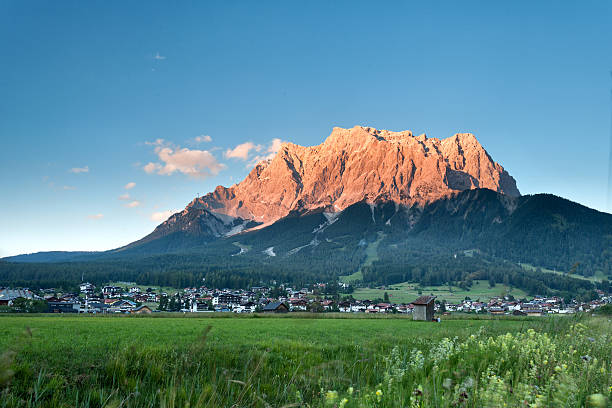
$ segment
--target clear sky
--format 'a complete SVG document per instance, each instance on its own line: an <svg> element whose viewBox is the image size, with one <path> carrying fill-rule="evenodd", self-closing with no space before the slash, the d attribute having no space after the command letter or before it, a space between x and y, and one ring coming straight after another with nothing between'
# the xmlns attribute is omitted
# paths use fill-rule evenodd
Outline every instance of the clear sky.
<svg viewBox="0 0 612 408"><path fill-rule="evenodd" d="M4 1L0 2L0 256L47 250L105 250L125 244L148 234L172 210L181 209L198 194L240 181L249 172L249 163L274 151L276 138L304 145L320 144L335 126L365 125L392 130L408 129L442 139L458 132L473 132L491 155L514 176L522 194L550 192L602 211L606 210L610 132L610 72L612 68L612 14L610 1L451 1L447 2L299 1L140 2L130 1Z"/></svg>

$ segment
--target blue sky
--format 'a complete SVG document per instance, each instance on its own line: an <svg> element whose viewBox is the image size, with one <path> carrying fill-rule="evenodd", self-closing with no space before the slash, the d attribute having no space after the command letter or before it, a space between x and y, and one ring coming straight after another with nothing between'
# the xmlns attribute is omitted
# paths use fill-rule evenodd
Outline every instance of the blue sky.
<svg viewBox="0 0 612 408"><path fill-rule="evenodd" d="M409 129L443 139L457 132L473 132L492 156L516 178L521 193L551 192L600 210L606 210L610 132L610 73L612 66L612 18L610 1L423 2L233 1L206 2L30 1L0 2L0 163L2 196L0 202L0 256L47 250L103 250L126 244L150 232L169 210L181 209L195 196L239 181L249 172L249 163L273 150L276 138L308 146L321 143L335 126L350 127L358 124L393 130Z"/></svg>

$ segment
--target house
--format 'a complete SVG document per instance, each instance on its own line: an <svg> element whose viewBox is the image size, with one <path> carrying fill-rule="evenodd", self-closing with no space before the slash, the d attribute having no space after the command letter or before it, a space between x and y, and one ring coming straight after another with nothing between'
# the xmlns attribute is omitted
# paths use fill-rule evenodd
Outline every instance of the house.
<svg viewBox="0 0 612 408"><path fill-rule="evenodd" d="M191 312L205 312L209 311L209 305L206 301L202 301L202 299L197 299L191 303Z"/></svg>
<svg viewBox="0 0 612 408"><path fill-rule="evenodd" d="M413 306L411 305L401 305L397 307L397 312L405 314L412 313L412 310L410 306Z"/></svg>
<svg viewBox="0 0 612 408"><path fill-rule="evenodd" d="M321 302L322 307L327 311L332 310L334 306L334 301L332 300L326 299Z"/></svg>
<svg viewBox="0 0 612 408"><path fill-rule="evenodd" d="M306 311L307 309L308 303L306 299L300 298L294 298L290 299L290 306L292 311L296 311L297 310L302 311Z"/></svg>
<svg viewBox="0 0 612 408"><path fill-rule="evenodd" d="M503 315L505 314L506 310L504 307L498 306L493 306L489 308L489 311L491 315Z"/></svg>
<svg viewBox="0 0 612 408"><path fill-rule="evenodd" d="M48 313L78 313L80 304L71 302L48 302Z"/></svg>
<svg viewBox="0 0 612 408"><path fill-rule="evenodd" d="M5 305L10 306L14 300L18 298L22 298L30 300L39 298L32 293L32 292L27 289L10 289L0 289L0 305Z"/></svg>
<svg viewBox="0 0 612 408"><path fill-rule="evenodd" d="M413 320L432 321L434 314L434 304L435 296L421 296L411 303L414 305Z"/></svg>
<svg viewBox="0 0 612 408"><path fill-rule="evenodd" d="M80 292L86 294L86 295L90 295L93 294L95 288L94 285L88 282L84 283L81 283L79 287L80 288Z"/></svg>
<svg viewBox="0 0 612 408"><path fill-rule="evenodd" d="M121 293L122 292L122 288L121 287L113 286L104 286L102 290L103 295L108 298L114 297L118 297Z"/></svg>
<svg viewBox="0 0 612 408"><path fill-rule="evenodd" d="M263 312L266 313L285 313L289 311L288 307L282 302L270 302L263 308Z"/></svg>
<svg viewBox="0 0 612 408"><path fill-rule="evenodd" d="M102 302L89 302L86 307L84 311L90 313L106 313L107 310L109 306L106 304Z"/></svg>
<svg viewBox="0 0 612 408"><path fill-rule="evenodd" d="M537 308L532 308L534 309L525 309L523 312L527 314L527 316L542 316L546 313L541 309Z"/></svg>
<svg viewBox="0 0 612 408"><path fill-rule="evenodd" d="M237 295L229 293L224 293L220 294L216 295L218 296L213 297L212 302L213 305L218 305L222 304L229 305L234 304L238 305L241 303L242 299L240 295Z"/></svg>
<svg viewBox="0 0 612 408"><path fill-rule="evenodd" d="M130 313L133 314L151 314L152 312L152 311L149 307L145 305L142 305L138 307L131 310Z"/></svg>
<svg viewBox="0 0 612 408"><path fill-rule="evenodd" d="M109 308L109 312L118 313L125 313L129 312L135 308L136 304L135 303L128 300L117 300L111 304Z"/></svg>
<svg viewBox="0 0 612 408"><path fill-rule="evenodd" d="M243 303L233 311L237 313L253 313L255 310L257 306L254 302L247 302Z"/></svg>
<svg viewBox="0 0 612 408"><path fill-rule="evenodd" d="M339 311L342 312L350 312L351 310L351 306L350 302L346 301L342 301L344 302L339 303Z"/></svg>

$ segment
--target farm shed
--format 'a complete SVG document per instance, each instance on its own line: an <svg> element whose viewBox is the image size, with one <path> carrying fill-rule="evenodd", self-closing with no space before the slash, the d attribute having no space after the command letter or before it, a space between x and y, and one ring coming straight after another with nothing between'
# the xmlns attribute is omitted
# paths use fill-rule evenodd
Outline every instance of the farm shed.
<svg viewBox="0 0 612 408"><path fill-rule="evenodd" d="M434 304L435 296L421 296L411 303L414 305L413 316L413 320L431 321L434 315Z"/></svg>

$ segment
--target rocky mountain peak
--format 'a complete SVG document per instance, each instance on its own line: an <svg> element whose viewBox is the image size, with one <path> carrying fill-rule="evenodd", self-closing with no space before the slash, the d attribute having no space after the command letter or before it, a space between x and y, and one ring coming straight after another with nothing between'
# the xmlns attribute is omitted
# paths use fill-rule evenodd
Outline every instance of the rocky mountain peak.
<svg viewBox="0 0 612 408"><path fill-rule="evenodd" d="M286 142L273 159L257 164L243 181L228 188L219 186L212 192L195 200L188 206L257 222L271 223L292 212L322 208L341 210L357 202L391 201L406 206L423 205L463 190L485 188L514 197L520 195L514 180L498 163L494 162L472 133L458 133L446 139L429 138L424 134L415 137L410 130L397 132L360 126L347 129L336 127L321 145L306 147Z"/></svg>

